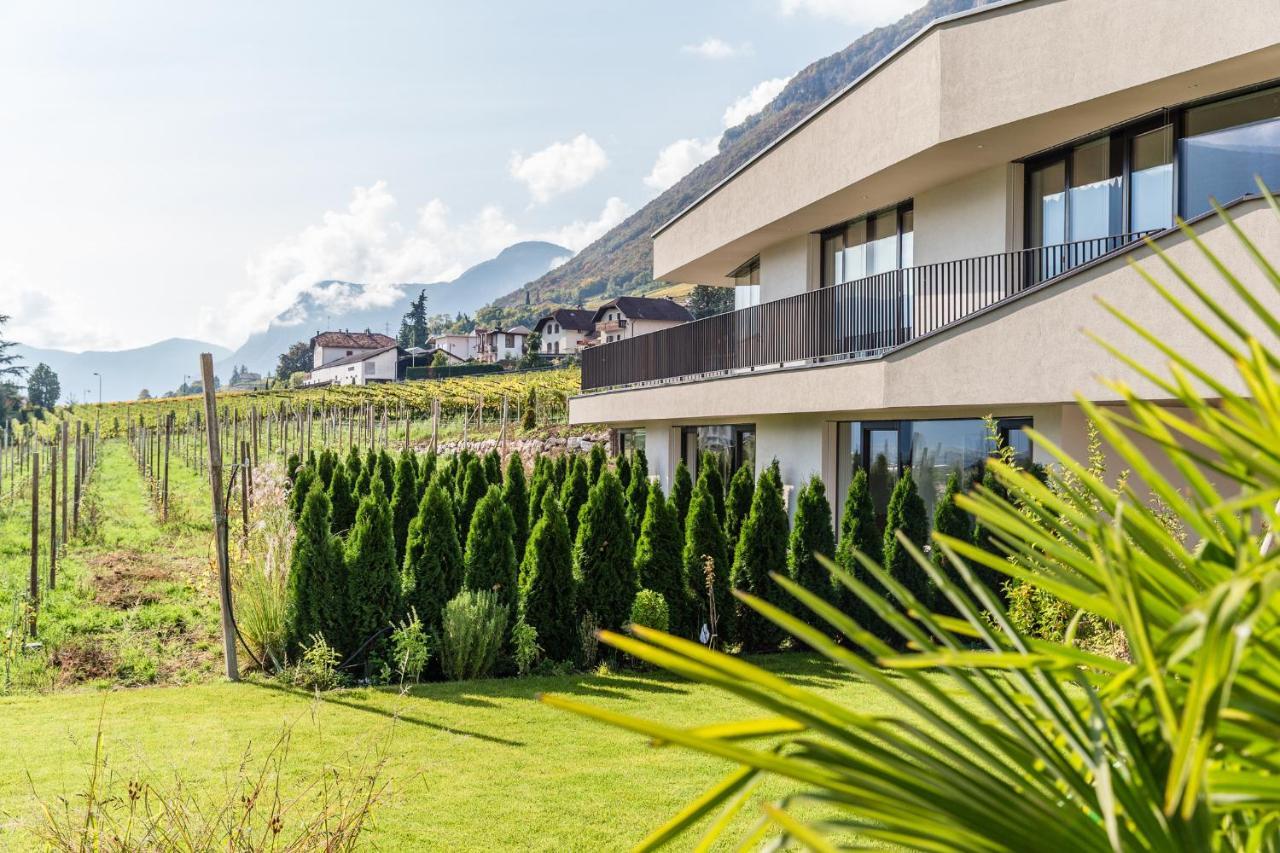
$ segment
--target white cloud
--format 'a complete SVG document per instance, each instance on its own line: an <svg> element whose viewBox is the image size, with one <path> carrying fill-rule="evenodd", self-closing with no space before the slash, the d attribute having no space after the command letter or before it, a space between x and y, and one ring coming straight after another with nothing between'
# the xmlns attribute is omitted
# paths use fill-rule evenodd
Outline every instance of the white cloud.
<svg viewBox="0 0 1280 853"><path fill-rule="evenodd" d="M737 46L715 37L709 37L697 44L686 45L682 47L682 52L699 56L706 59L717 60L729 59L738 56L749 55L753 54L753 47L748 41Z"/></svg>
<svg viewBox="0 0 1280 853"><path fill-rule="evenodd" d="M118 349L125 345L124 339L113 333L111 324L102 323L89 312L58 294L56 290L43 286L27 275L21 267L11 266L0 267L0 305L11 318L4 328L4 338L34 347L66 349L76 351L91 349Z"/></svg>
<svg viewBox="0 0 1280 853"><path fill-rule="evenodd" d="M527 186L535 202L542 203L559 194L583 186L607 166L608 160L604 150L595 140L585 134L580 134L567 142L558 142L527 156L517 152L512 156L509 166L510 175Z"/></svg>
<svg viewBox="0 0 1280 853"><path fill-rule="evenodd" d="M836 20L856 28L869 29L893 22L922 5L921 0L876 0L872 2L865 0L779 0L779 10L785 17L801 13L824 19Z"/></svg>
<svg viewBox="0 0 1280 853"><path fill-rule="evenodd" d="M716 154L719 148L720 135L710 139L693 138L677 140L661 149L650 172L644 179L646 185L661 192L673 185L696 167Z"/></svg>
<svg viewBox="0 0 1280 853"><path fill-rule="evenodd" d="M779 94L790 80L790 77L781 77L763 81L757 84L745 95L734 101L725 111L722 118L723 124L726 128L734 127L761 110Z"/></svg>
<svg viewBox="0 0 1280 853"><path fill-rule="evenodd" d="M410 225L403 224L396 199L382 180L369 187L357 187L345 211L326 211L319 221L249 260L246 286L230 294L223 306L203 310L199 327L204 338L237 342L291 310L304 294L333 313L387 306L406 299L401 283L452 280L473 264L492 257L511 244L527 240L547 240L577 252L624 219L631 209L618 197L608 199L598 217L544 230L525 229L509 219L499 206L487 206L469 219L455 221L443 201L434 198L419 208ZM306 322L307 316L289 316L285 321ZM359 282L364 286L354 287L338 282Z"/></svg>

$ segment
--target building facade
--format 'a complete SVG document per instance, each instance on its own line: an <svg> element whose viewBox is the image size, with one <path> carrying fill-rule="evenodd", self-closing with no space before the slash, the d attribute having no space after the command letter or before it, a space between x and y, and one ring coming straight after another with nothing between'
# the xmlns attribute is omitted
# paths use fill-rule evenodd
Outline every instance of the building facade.
<svg viewBox="0 0 1280 853"><path fill-rule="evenodd" d="M593 338L595 329L594 316L595 312L589 309L574 309L562 308L555 310L538 320L533 330L540 334L540 353L548 356L577 354Z"/></svg>
<svg viewBox="0 0 1280 853"><path fill-rule="evenodd" d="M404 351L393 343L389 346L381 349L359 352L353 355L330 361L313 369L308 376L307 385L362 385L380 382L392 382L398 378L398 364Z"/></svg>
<svg viewBox="0 0 1280 853"><path fill-rule="evenodd" d="M526 350L526 344L530 331L527 327L520 325L505 329L478 329L479 344L477 356L481 362L492 363L521 359Z"/></svg>
<svg viewBox="0 0 1280 853"><path fill-rule="evenodd" d="M595 330L594 343L607 343L634 338L690 322L694 318L686 308L670 299L624 296L607 301L597 308L592 319Z"/></svg>
<svg viewBox="0 0 1280 853"><path fill-rule="evenodd" d="M1229 309L1243 304L1174 222L1178 216L1277 312L1280 301L1209 202L1223 202L1238 225L1274 262L1280 258L1280 222L1257 195L1255 176L1280 189L1280 16L1273 0L1186 3L1175 0L1013 0L935 21L657 231L654 237L654 279L735 287L737 310L632 339L610 341L583 354L583 393L570 402L570 422L610 424L632 445L643 443L652 473L668 488L678 460L762 467L776 457L788 486L820 474L837 512L854 469L868 470L880 511L894 480L909 470L931 510L952 470L979 471L996 435L1026 459L1050 460L1024 431L1030 426L1081 459L1088 432L1077 394L1105 405L1121 399L1099 376L1118 377L1152 400L1160 390L1080 332L1085 328L1142 361L1163 363L1161 354L1099 304L1100 298L1166 336L1168 343L1209 365L1222 363L1187 322L1145 283L1130 261L1167 273L1142 238L1148 237Z"/></svg>
<svg viewBox="0 0 1280 853"><path fill-rule="evenodd" d="M383 334L368 332L327 331L317 333L310 341L313 358L313 368L317 368L335 361L384 349L397 343L395 339Z"/></svg>

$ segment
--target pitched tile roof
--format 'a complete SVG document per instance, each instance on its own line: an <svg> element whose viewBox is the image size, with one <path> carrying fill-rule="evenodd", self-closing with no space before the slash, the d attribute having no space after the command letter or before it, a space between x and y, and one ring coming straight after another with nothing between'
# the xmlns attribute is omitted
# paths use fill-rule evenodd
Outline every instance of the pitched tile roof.
<svg viewBox="0 0 1280 853"><path fill-rule="evenodd" d="M396 344L395 339L383 334L366 332L328 331L315 335L311 341L312 347L318 346L340 348L367 349L382 349Z"/></svg>
<svg viewBox="0 0 1280 853"><path fill-rule="evenodd" d="M560 308L539 319L535 325L535 330L541 330L544 324L554 319L562 329L580 331L591 331L594 327L594 311L590 309L576 309Z"/></svg>
<svg viewBox="0 0 1280 853"><path fill-rule="evenodd" d="M682 305L666 298L656 298L623 296L609 301L598 307L593 318L598 322L604 310L615 307L620 310L625 317L632 320L650 320L687 322L694 319L691 313Z"/></svg>

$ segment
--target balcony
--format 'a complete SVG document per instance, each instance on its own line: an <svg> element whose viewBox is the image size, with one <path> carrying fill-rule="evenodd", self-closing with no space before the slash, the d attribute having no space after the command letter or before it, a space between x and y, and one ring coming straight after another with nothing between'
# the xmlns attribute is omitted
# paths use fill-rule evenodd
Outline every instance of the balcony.
<svg viewBox="0 0 1280 853"><path fill-rule="evenodd" d="M597 325L598 331L606 333L610 333L622 331L626 328L627 322L626 318L618 318L620 319L603 322Z"/></svg>
<svg viewBox="0 0 1280 853"><path fill-rule="evenodd" d="M1118 235L895 270L587 349L582 353L582 389L584 393L713 378L760 370L806 366L844 360L871 359L957 323L1035 287L1051 283L1091 263L1125 251L1151 232Z"/></svg>

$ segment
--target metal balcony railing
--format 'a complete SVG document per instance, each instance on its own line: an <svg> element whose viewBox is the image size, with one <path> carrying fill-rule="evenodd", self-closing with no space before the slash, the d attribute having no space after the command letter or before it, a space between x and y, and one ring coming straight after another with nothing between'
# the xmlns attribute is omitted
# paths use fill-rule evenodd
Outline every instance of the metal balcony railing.
<svg viewBox="0 0 1280 853"><path fill-rule="evenodd" d="M582 354L582 390L586 392L644 384L687 380L756 369L818 363L831 360L871 358L956 322L1097 259L1123 250L1153 231L1104 237L894 270L587 349Z"/></svg>

